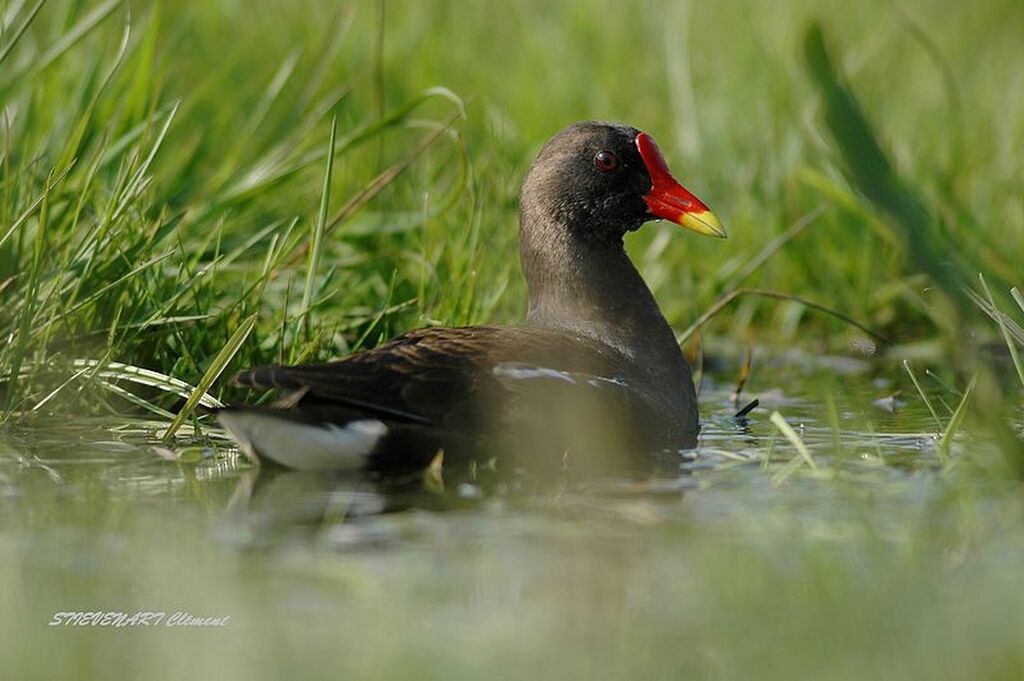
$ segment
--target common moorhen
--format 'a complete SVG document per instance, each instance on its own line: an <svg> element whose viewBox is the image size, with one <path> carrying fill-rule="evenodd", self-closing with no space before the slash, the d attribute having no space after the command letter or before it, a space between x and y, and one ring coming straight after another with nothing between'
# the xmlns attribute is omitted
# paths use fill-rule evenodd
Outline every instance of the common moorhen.
<svg viewBox="0 0 1024 681"><path fill-rule="evenodd" d="M249 457L297 469L371 469L389 473L427 467L441 451L445 460L517 465L537 461L572 467L598 460L694 447L699 428L694 386L688 365L651 292L627 256L622 238L651 219L665 219L701 234L724 238L724 229L709 208L674 179L652 137L627 125L580 121L548 141L527 174L520 196L521 261L528 286L528 310L525 325L418 329L377 347L326 364L253 368L239 373L234 380L240 386L291 391L284 401L272 407L245 406L218 411L218 417Z"/></svg>

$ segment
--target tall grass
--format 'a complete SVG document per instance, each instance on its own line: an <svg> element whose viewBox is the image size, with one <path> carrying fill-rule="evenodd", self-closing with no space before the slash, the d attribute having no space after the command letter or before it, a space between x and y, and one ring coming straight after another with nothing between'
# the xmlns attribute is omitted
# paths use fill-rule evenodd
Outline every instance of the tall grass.
<svg viewBox="0 0 1024 681"><path fill-rule="evenodd" d="M825 121L843 161L843 168L851 185L884 216L896 239L908 255L908 271L921 273L935 289L926 308L935 327L943 334L947 349L946 358L955 368L972 372L959 402L943 429L939 452L948 460L954 438L967 414L981 372L989 373L992 367L979 356L979 348L970 331L976 326L969 321L979 307L995 320L1021 384L1010 390L1008 401L999 381L992 378L983 384L980 419L996 434L1001 448L1018 474L1024 470L1024 439L1014 433L1019 389L1024 387L1024 372L1017 346L1024 341L1018 324L1000 311L983 274L978 276L983 296L968 288L967 274L975 267L983 266L1005 286L1002 272L1013 272L1013 254L988 251L962 233L952 219L943 217L939 201L927 202L913 184L900 177L856 97L835 66L822 27L814 24L806 33L804 48L808 68L822 95ZM907 361L903 361L908 374L933 417L940 420ZM1011 289L1014 298L1019 303L1018 289Z"/></svg>
<svg viewBox="0 0 1024 681"><path fill-rule="evenodd" d="M962 293L963 272L983 271L1000 292L1020 283L1013 254L1024 252L1024 217L1014 185L1023 168L1014 150L1024 142L1024 100L1013 84L1020 50L1016 4L993 2L969 9L923 0L903 10L882 2L844 7L842 24L806 34L808 21L830 15L831 5L807 0L776 8L653 3L627 10L612 1L501 5L502 22L493 24L497 5L407 1L305 4L160 2L145 6L55 0L7 4L0 25L0 136L0 386L4 418L81 408L175 414L246 320L257 321L218 375L244 364L320 359L340 355L417 324L515 320L521 314L523 287L515 257L515 198L522 173L543 140L573 119L625 119L657 136L681 179L725 217L731 239L713 244L651 225L628 243L671 320L680 330L741 285L783 296L739 296L703 327L712 336L802 343L810 349L844 349L859 331L814 309L838 310L891 342L895 356L913 356L930 338L955 338L978 317ZM141 371L164 377L140 391L132 381ZM957 350L948 342L929 362L947 364ZM211 398L227 398L219 381L210 384ZM817 219L793 232L809 213Z"/></svg>
<svg viewBox="0 0 1024 681"><path fill-rule="evenodd" d="M330 355L390 315L412 307L422 315L432 308L393 286L395 261L408 253L379 255L383 234L396 225L376 220L353 225L360 237L325 243L327 231L356 222L368 200L391 189L400 175L428 153L451 163L428 180L431 197L401 217L400 231L411 233L462 192L468 167L452 125L462 114L463 103L446 89L427 88L377 117L348 102L355 85L331 74L353 18L350 9L336 12L313 47L286 55L274 71L244 75L232 60L181 90L170 85L179 64L168 59L195 36L167 37L181 27L182 18L156 7L135 18L117 1L91 8L72 3L56 7L10 7L2 55L8 62L0 85L6 137L0 196L6 220L0 234L0 324L7 341L0 348L4 415L25 414L96 399L116 411L124 411L125 385L140 368L165 377L129 400L159 414L178 397L170 376L192 382L205 374L234 333L258 317L262 322L247 343L236 348L231 359L247 363ZM333 190L348 201L329 205L331 173L319 208L305 186L325 165L346 165ZM346 122L346 130L327 148L322 136L324 120L332 116ZM375 142L389 136L403 143L399 158L380 157ZM403 269L403 276L444 266L437 253ZM444 316L461 304L469 315L474 303L463 303L458 289L450 294ZM318 312L328 307L342 313L325 319ZM311 259L296 257L313 243ZM384 302L388 287L398 299ZM120 34L112 49L105 43Z"/></svg>

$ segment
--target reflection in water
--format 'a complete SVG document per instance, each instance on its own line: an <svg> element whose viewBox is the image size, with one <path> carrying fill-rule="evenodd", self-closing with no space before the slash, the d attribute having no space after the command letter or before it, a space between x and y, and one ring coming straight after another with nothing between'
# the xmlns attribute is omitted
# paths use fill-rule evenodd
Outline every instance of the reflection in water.
<svg viewBox="0 0 1024 681"><path fill-rule="evenodd" d="M161 459L150 446L154 424L95 421L0 435L0 639L13 650L12 664L59 649L76 663L63 676L80 677L99 649L154 678L275 678L303 669L331 669L335 678L421 678L427 668L445 678L501 677L504 669L518 677L675 679L684 666L698 677L753 678L774 654L780 678L798 678L780 659L828 669L857 650L857 665L875 657L894 669L908 658L896 651L948 650L972 658L974 641L1021 640L1024 600L1015 587L1024 558L1019 502L968 484L947 484L927 410L912 401L892 413L871 404L893 390L869 377L814 373L802 377L789 372L784 395L756 372L747 399L762 398L762 406L737 420L729 381L706 380L702 396L703 430L698 450L658 457L648 474L580 478L445 469L395 480L366 475L326 475L253 468L215 441L200 440ZM44 626L53 611L91 608L188 610L209 616L231 615L234 624L218 632L52 632ZM813 456L817 468L808 468L767 418L778 408ZM944 671L933 655L908 654L923 677Z"/></svg>
<svg viewBox="0 0 1024 681"><path fill-rule="evenodd" d="M938 462L932 424L923 407L914 403L893 412L873 407L878 392L888 387L868 379L830 372L808 375L816 396L828 394L832 407L797 396L798 383L789 375L788 395L773 387L745 395L745 401L759 399L762 405L739 416L729 398L731 384L706 378L702 397L703 427L698 450L642 457L643 467L624 470L587 471L583 476L564 470L499 472L490 466L446 467L396 478L354 474L306 474L271 468L252 468L232 451L203 441L184 450L195 463L163 462L143 440L156 429L143 422L118 426L119 439L111 440L111 429L103 421L84 421L70 427L21 433L6 433L0 443L0 460L8 463L0 472L15 497L30 478L41 478L63 490L78 490L86 480L130 501L148 496L195 500L212 511L219 508L253 545L266 545L281 537L313 536L337 526L359 527L362 518L413 510L432 512L486 508L537 509L608 514L622 500L645 499L662 514L668 498L694 486L713 484L708 479L694 480L696 472L730 475L733 468L782 464L794 457L766 417L771 410L781 409L814 456L864 476L881 462L887 470L933 468ZM639 517L636 503L625 513Z"/></svg>

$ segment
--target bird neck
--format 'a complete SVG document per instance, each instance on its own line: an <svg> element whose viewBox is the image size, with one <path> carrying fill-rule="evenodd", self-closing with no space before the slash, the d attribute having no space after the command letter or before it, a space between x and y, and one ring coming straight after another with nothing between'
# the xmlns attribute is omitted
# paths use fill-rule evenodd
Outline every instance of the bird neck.
<svg viewBox="0 0 1024 681"><path fill-rule="evenodd" d="M640 363L667 369L682 361L682 355L673 332L661 312L653 295L626 253L621 240L581 239L560 224L539 232L546 237L538 244L524 231L521 246L522 263L529 291L527 321L530 325L575 333L612 346Z"/></svg>

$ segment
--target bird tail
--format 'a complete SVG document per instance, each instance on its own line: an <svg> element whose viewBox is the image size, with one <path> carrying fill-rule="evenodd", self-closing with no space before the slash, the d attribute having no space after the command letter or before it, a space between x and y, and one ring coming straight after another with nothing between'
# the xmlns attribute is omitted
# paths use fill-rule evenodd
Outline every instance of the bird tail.
<svg viewBox="0 0 1024 681"><path fill-rule="evenodd" d="M365 467L390 428L382 421L371 417L353 419L343 423L326 423L303 417L301 412L274 407L241 407L219 409L215 416L237 442L241 451L255 463L271 463L298 470L358 470Z"/></svg>

